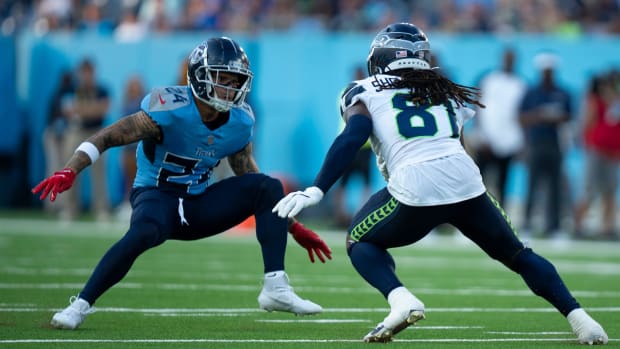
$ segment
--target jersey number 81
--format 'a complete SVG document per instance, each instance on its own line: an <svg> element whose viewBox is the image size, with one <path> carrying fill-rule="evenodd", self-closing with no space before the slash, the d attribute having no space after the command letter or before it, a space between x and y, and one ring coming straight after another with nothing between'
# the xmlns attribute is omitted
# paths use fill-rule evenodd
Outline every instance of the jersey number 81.
<svg viewBox="0 0 620 349"><path fill-rule="evenodd" d="M398 93L393 96L392 101L393 108L400 111L396 116L397 125L400 134L407 139L418 137L431 137L436 135L438 131L438 121L436 116L428 110L433 106L428 104L414 105L408 101L409 94ZM448 119L450 124L451 132L450 138L459 138L459 130L457 125L454 111L451 104L447 102L446 106ZM420 118L414 124L414 118Z"/></svg>

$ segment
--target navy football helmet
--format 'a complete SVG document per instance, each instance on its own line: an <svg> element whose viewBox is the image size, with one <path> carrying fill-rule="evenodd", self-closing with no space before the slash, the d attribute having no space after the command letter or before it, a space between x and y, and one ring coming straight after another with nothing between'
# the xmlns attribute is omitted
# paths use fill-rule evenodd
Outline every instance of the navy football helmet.
<svg viewBox="0 0 620 349"><path fill-rule="evenodd" d="M187 71L187 80L195 97L223 113L233 107L240 106L245 100L247 94L251 88L253 74L249 67L249 60L243 49L232 39L224 37L210 39L197 46L190 54ZM233 73L242 76L241 85L237 87L218 84L220 80L219 74L223 72ZM226 89L226 94L220 97L214 87Z"/></svg>
<svg viewBox="0 0 620 349"><path fill-rule="evenodd" d="M403 69L417 69L426 70L431 69L431 56L430 45L424 32L413 24L407 23L395 23L388 26L379 32L374 39L371 45L369 55L367 59L368 75L381 74L388 74L392 71Z"/></svg>

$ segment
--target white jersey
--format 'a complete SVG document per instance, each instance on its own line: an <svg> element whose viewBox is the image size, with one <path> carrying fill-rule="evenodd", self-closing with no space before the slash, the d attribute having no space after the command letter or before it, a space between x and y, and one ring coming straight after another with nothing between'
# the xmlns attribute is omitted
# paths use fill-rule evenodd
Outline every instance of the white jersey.
<svg viewBox="0 0 620 349"><path fill-rule="evenodd" d="M365 104L371 115L373 127L370 141L377 158L377 165L388 182L388 190L396 199L405 204L413 206L426 206L453 203L479 196L486 191L478 168L460 144L460 135L464 122L474 116L474 110L464 107L457 107L454 103L447 106L415 105L408 100L409 89L382 89L376 80L386 82L399 77L387 75L376 75L353 83L343 94L340 105L342 111L359 101Z"/></svg>

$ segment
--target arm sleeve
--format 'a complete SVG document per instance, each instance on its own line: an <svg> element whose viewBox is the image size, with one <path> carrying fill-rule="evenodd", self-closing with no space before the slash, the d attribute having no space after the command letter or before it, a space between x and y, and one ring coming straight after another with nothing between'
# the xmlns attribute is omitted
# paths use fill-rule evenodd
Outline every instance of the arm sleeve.
<svg viewBox="0 0 620 349"><path fill-rule="evenodd" d="M360 148L368 139L372 131L372 121L366 116L357 114L350 117L344 129L334 141L327 153L321 169L314 182L314 186L318 186L325 194L350 165L353 161L357 152Z"/></svg>

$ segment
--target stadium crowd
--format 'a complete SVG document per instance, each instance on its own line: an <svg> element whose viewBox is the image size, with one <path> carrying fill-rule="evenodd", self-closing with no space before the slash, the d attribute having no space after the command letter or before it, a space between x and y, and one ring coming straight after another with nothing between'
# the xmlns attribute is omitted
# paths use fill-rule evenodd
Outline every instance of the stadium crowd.
<svg viewBox="0 0 620 349"><path fill-rule="evenodd" d="M416 24L430 32L489 33L561 33L567 35L593 34L620 35L620 2L616 0L412 0L181 0L21 0L0 2L0 18L2 34L9 35L24 30L32 30L39 34L55 31L91 31L116 35L122 40L135 40L152 33L164 33L172 31L194 31L209 30L252 33L263 31L360 31L373 32L394 21L407 21Z"/></svg>

